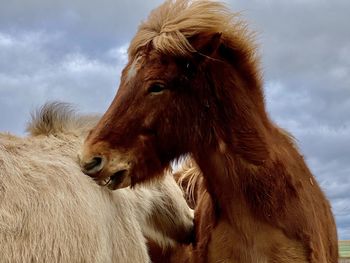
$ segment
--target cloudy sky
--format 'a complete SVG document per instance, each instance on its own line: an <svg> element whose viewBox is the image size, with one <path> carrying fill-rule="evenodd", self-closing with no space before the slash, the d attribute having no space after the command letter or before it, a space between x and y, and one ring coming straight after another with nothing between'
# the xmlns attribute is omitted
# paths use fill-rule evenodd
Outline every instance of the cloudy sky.
<svg viewBox="0 0 350 263"><path fill-rule="evenodd" d="M350 52L350 0L226 0L232 9L240 12L258 33L263 65L267 106L272 118L280 125L293 133L308 163L330 200L336 217L340 239L350 239ZM126 49L140 21L146 17L150 10L160 4L161 0L102 0L98 1L70 0L53 1L47 0L0 0L0 130L22 135L31 111L49 100L58 100L74 103L81 112L104 112L114 95L119 83L120 72L126 61Z"/></svg>

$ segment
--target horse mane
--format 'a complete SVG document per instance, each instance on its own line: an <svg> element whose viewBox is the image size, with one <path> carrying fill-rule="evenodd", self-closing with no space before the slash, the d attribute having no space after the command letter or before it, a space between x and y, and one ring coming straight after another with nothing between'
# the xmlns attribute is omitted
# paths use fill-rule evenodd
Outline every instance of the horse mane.
<svg viewBox="0 0 350 263"><path fill-rule="evenodd" d="M196 207L199 188L203 180L201 170L193 160L192 158L188 157L182 162L181 166L173 175L177 183L183 191L185 198L190 207L193 209Z"/></svg>
<svg viewBox="0 0 350 263"><path fill-rule="evenodd" d="M255 54L256 47L253 33L247 30L247 26L245 22L240 19L239 13L232 13L225 4L213 1L207 0L200 1L196 0L192 1L188 0L168 0L151 12L147 20L140 25L138 30L129 47L129 59L135 57L140 49L152 44L154 48L163 53L178 56L190 56L197 51L190 43L191 38L204 34L206 35L220 33L221 39L227 47L233 50L242 52L247 59L253 61L256 59Z"/></svg>
<svg viewBox="0 0 350 263"><path fill-rule="evenodd" d="M226 4L210 0L168 0L152 11L147 19L139 27L137 32L131 42L128 51L129 61L133 61L151 47L166 55L189 58L195 54L199 54L208 58L208 54L204 54L200 50L196 50L193 44L200 39L220 34L220 52L227 62L234 65L235 69L239 71L241 76L245 76L248 86L252 88L256 87L259 94L263 97L261 89L262 83L262 79L260 67L260 59L257 49L257 45L255 41L255 32L248 29L247 23L241 18L239 13L232 13Z"/></svg>
<svg viewBox="0 0 350 263"><path fill-rule="evenodd" d="M99 116L95 115L80 115L74 110L72 105L68 103L58 102L48 102L40 108L31 114L31 121L27 125L26 131L32 136L36 136L43 135L47 136L50 135L57 136L61 134L74 134L78 136L81 136L88 132L97 122L99 120Z"/></svg>

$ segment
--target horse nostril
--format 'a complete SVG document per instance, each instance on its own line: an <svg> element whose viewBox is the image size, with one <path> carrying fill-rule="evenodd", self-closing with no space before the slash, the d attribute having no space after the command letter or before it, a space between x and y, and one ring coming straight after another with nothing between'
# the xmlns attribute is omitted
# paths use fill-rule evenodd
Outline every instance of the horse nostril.
<svg viewBox="0 0 350 263"><path fill-rule="evenodd" d="M102 163L103 159L102 157L95 157L89 162L84 164L83 167L84 171L88 174L93 174L99 172L103 167Z"/></svg>

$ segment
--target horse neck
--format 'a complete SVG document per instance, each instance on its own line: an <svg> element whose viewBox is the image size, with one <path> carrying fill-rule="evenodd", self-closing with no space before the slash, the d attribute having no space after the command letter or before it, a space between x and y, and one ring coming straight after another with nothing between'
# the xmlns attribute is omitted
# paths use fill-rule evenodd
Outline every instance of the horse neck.
<svg viewBox="0 0 350 263"><path fill-rule="evenodd" d="M269 146L276 131L269 119L265 109L260 80L246 79L241 72L227 63L225 66L215 67L211 75L212 79L211 83L222 103L223 112L216 112L213 136L208 137L215 137L210 143L201 145L199 150L194 152L193 155L202 172L206 182L207 188L215 203L223 209L228 208L231 212L233 206L237 209L243 209L246 202L244 192L242 185L245 181L245 177L250 175L246 173L257 173L258 167L269 161L270 155L269 150Z"/></svg>
<svg viewBox="0 0 350 263"><path fill-rule="evenodd" d="M244 198L240 185L241 183L241 175L236 172L235 162L234 161L235 157L231 154L223 153L217 150L208 150L203 152L200 154L193 154L194 158L199 167L202 172L206 187L213 200L215 207L223 210L228 209L230 212L234 206L243 204Z"/></svg>

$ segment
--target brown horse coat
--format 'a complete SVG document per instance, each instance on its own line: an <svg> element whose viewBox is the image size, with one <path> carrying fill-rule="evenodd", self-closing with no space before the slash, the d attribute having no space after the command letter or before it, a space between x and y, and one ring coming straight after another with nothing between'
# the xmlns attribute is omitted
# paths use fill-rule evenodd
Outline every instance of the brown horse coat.
<svg viewBox="0 0 350 263"><path fill-rule="evenodd" d="M152 12L147 20L141 24L129 47L129 62L123 72L119 89L113 102L98 124L92 131L85 142L81 157L81 165L85 172L98 180L111 179L110 187L114 189L160 177L171 161L185 154L191 154L203 174L196 212L196 229L195 262L236 262L249 263L258 262L289 263L293 262L336 263L338 259L336 227L329 203L290 136L271 121L265 108L260 69L253 38L245 23L222 4L214 1L169 0Z"/></svg>

